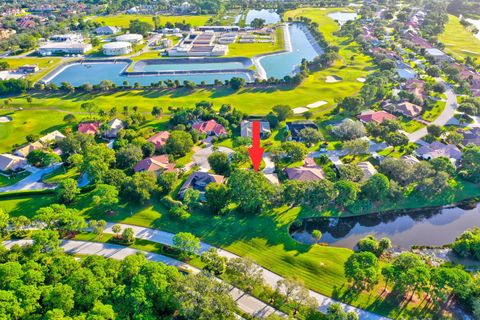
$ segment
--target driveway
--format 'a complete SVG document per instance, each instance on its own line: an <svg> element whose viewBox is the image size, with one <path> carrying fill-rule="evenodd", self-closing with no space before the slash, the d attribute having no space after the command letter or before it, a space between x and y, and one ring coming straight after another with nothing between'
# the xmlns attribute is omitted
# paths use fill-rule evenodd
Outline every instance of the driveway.
<svg viewBox="0 0 480 320"><path fill-rule="evenodd" d="M217 151L225 153L229 155L235 152L232 149L220 146L218 147L209 146L209 147L198 150L200 151L195 152L193 156L192 157L192 162L199 166L200 166L200 171L206 172L210 170L211 168L208 162L208 158L213 152Z"/></svg>
<svg viewBox="0 0 480 320"><path fill-rule="evenodd" d="M173 244L173 238L174 234L154 229L124 224L118 224L121 226L122 230L129 227L133 229L135 237L170 246ZM352 306L342 303L341 304L344 310L356 312L361 320L379 320L390 319ZM319 306L319 310L325 313L329 305L339 302L331 298L323 295L309 289L309 293L311 297L315 298ZM283 279L281 276L266 269L260 266L259 267L262 272L264 282L274 288L276 287L278 281ZM238 258L239 256L225 250L217 248L218 254L229 259ZM208 250L214 246L201 242L200 247L200 253ZM113 223L109 223L105 229L105 233L113 233L112 229Z"/></svg>
<svg viewBox="0 0 480 320"><path fill-rule="evenodd" d="M52 172L61 166L63 164L59 163L46 168L41 168L29 167L25 169L31 173L29 176L22 180L12 185L3 187L0 188L0 192L8 192L26 190L33 190L52 189L56 187L53 185L48 185L40 181L43 176Z"/></svg>
<svg viewBox="0 0 480 320"><path fill-rule="evenodd" d="M63 240L61 246L67 254L92 255L96 255L117 260L122 260L128 256L139 253L144 254L148 260L163 263L170 266L181 267L183 269L190 270L192 274L198 274L200 270L183 262L158 254L152 253L130 248L123 246L114 244L90 242L85 241ZM285 314L277 310L258 299L249 295L237 288L231 287L230 295L237 305L242 311L255 317L264 318L273 313L285 318ZM5 248L10 248L14 245L24 245L31 244L33 240L9 240L4 242Z"/></svg>
<svg viewBox="0 0 480 320"><path fill-rule="evenodd" d="M443 79L437 79L438 82L444 84L446 88L445 95L446 93L446 104L445 108L441 114L431 123L436 125L443 126L452 121L455 121L454 114L458 106L457 97L452 87L447 84ZM428 134L427 128L425 127L414 132L409 134L408 137L410 141L416 143Z"/></svg>

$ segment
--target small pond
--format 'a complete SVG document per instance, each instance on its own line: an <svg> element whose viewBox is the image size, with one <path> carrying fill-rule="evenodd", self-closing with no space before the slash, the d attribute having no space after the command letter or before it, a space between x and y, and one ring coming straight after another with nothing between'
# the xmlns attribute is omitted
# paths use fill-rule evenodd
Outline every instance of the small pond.
<svg viewBox="0 0 480 320"><path fill-rule="evenodd" d="M352 20L356 19L357 15L357 13L353 12L334 12L327 15L334 20L338 21L339 24L342 25L347 22Z"/></svg>
<svg viewBox="0 0 480 320"><path fill-rule="evenodd" d="M241 77L251 82L252 80L248 73L228 72L208 73L186 74L152 75L132 75L128 76L123 73L128 64L127 62L101 62L87 63L76 63L67 66L52 77L49 76L43 81L52 82L59 85L63 82L68 82L75 86L78 86L86 83L97 84L104 80L110 80L118 85L122 85L124 81L128 81L130 85L137 82L143 85L149 85L153 82L172 80L173 81L178 80L182 82L186 80L194 82L198 84L204 81L208 84L214 83L215 79L223 81L231 79L233 77Z"/></svg>
<svg viewBox="0 0 480 320"><path fill-rule="evenodd" d="M273 77L281 79L288 75L293 75L303 59L312 60L317 56L323 53L322 51L311 37L309 33L305 31L303 25L294 23L288 25L289 36L291 45L291 50L292 51L278 54L267 55L259 59L259 61L266 73L268 78Z"/></svg>
<svg viewBox="0 0 480 320"><path fill-rule="evenodd" d="M248 25L255 19L257 18L265 20L266 25L267 24L274 24L282 20L281 19L280 15L274 10L266 9L262 9L260 10L249 10L246 16L245 20L245 24ZM241 19L242 15L238 15L236 18L235 23L239 23L240 19Z"/></svg>
<svg viewBox="0 0 480 320"><path fill-rule="evenodd" d="M414 211L402 213L381 213L364 216L337 219L321 218L304 219L301 226L292 225L290 232L295 240L312 245L315 241L311 235L312 231L316 229L321 231L323 235L319 242L327 243L332 246L354 248L358 241L368 235L373 235L378 238L387 237L391 239L394 248L408 249L414 246L439 246L451 243L464 231L475 226L480 227L480 204L475 204L449 208Z"/></svg>

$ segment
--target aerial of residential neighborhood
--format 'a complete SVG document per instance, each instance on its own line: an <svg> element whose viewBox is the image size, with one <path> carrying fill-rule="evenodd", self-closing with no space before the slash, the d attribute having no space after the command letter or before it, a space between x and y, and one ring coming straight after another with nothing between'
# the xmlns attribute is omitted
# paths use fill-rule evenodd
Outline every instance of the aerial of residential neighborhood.
<svg viewBox="0 0 480 320"><path fill-rule="evenodd" d="M27 0L0 2L0 320L171 320L288 319L311 320L480 319L480 0L104 0Z"/></svg>

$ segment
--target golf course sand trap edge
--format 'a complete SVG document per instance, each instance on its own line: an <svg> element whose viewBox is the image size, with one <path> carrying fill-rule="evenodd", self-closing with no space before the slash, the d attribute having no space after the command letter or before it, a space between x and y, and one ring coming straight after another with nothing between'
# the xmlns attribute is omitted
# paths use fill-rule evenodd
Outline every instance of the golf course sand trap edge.
<svg viewBox="0 0 480 320"><path fill-rule="evenodd" d="M329 75L331 76L326 76L325 82L328 83L332 83L339 82L343 80L342 78L334 75Z"/></svg>
<svg viewBox="0 0 480 320"><path fill-rule="evenodd" d="M306 105L306 108L311 109L317 108L322 106L328 103L329 102L322 100L318 100L320 101L317 101L313 103Z"/></svg>
<svg viewBox="0 0 480 320"><path fill-rule="evenodd" d="M294 114L300 114L305 112L310 110L309 109L305 107L299 107L295 108L292 110Z"/></svg>
<svg viewBox="0 0 480 320"><path fill-rule="evenodd" d="M366 81L366 78L362 77L360 77L356 79L358 82L363 83Z"/></svg>
<svg viewBox="0 0 480 320"><path fill-rule="evenodd" d="M0 123L7 123L12 121L12 118L8 116L1 116L0 119Z"/></svg>

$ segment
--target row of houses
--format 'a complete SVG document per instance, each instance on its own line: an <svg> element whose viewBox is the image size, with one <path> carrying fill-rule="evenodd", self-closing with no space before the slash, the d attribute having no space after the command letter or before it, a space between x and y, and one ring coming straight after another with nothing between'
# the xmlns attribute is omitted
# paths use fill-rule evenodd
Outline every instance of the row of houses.
<svg viewBox="0 0 480 320"><path fill-rule="evenodd" d="M13 154L5 153L0 155L0 171L5 172L17 171L24 169L27 165L27 161L26 157L34 150L43 150L49 148L66 137L59 131L55 130L56 131L51 132L35 141L29 143L16 149ZM53 152L59 154L62 152L58 149L54 149Z"/></svg>

